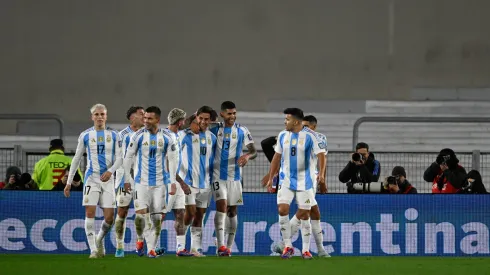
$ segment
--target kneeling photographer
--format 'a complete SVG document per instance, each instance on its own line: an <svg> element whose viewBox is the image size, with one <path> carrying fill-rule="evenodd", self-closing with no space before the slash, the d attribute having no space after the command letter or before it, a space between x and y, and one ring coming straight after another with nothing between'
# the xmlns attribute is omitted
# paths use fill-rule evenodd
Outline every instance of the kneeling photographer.
<svg viewBox="0 0 490 275"><path fill-rule="evenodd" d="M476 170L471 170L467 175L467 179L465 180L461 189L456 193L461 194L488 194L484 185L482 181L482 177L478 171Z"/></svg>
<svg viewBox="0 0 490 275"><path fill-rule="evenodd" d="M438 193L451 194L458 193L461 189L467 177L466 170L461 166L453 150L448 148L446 148L441 150L437 157L435 162L428 167L424 173L424 180L433 183L432 188L432 193Z"/></svg>
<svg viewBox="0 0 490 275"><path fill-rule="evenodd" d="M392 171L392 175L386 178L383 184L385 190L392 194L417 194L416 188L412 186L406 178L406 173L404 168L400 166L395 166Z"/></svg>
<svg viewBox="0 0 490 275"><path fill-rule="evenodd" d="M361 142L356 145L356 152L351 155L351 159L339 175L339 179L342 183L346 183L348 193L377 193L382 192L382 187L380 183L378 183L380 171L380 163L375 158L373 153L369 152L369 145L363 142Z"/></svg>

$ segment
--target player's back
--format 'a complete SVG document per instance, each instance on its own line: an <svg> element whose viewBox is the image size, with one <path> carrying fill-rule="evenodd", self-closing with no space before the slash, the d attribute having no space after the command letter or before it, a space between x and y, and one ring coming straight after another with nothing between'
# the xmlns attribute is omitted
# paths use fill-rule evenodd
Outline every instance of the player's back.
<svg viewBox="0 0 490 275"><path fill-rule="evenodd" d="M317 154L320 152L326 152L322 149L320 149L320 142L316 136L308 130L304 129L297 133L289 131L283 131L279 134L276 146L276 152L281 153L280 183L285 186L293 190L308 190L313 187L314 181L316 177L316 168L314 163L311 158L312 153Z"/></svg>
<svg viewBox="0 0 490 275"><path fill-rule="evenodd" d="M154 134L144 128L134 133L131 139L131 144L128 146L136 146L136 157L134 165L134 178L135 184L139 184L151 186L155 186L168 183L168 179L166 165L166 155L169 149L169 146L174 146L172 137L167 134L161 128Z"/></svg>
<svg viewBox="0 0 490 275"><path fill-rule="evenodd" d="M121 140L121 144L122 156L124 157L126 153L128 146L129 146L132 135L135 133L130 126L127 126L127 127L120 131L119 134ZM124 169L122 165L117 169L116 174L116 188L121 187L123 187L125 179L124 178Z"/></svg>
<svg viewBox="0 0 490 275"><path fill-rule="evenodd" d="M254 142L253 141L252 136L246 127L237 123L230 127L225 127L224 123L221 122L215 127L211 129L211 130L217 139L216 151L214 165L213 180L219 180L240 181L242 176L242 169L238 164L238 160L243 153L244 146Z"/></svg>
<svg viewBox="0 0 490 275"><path fill-rule="evenodd" d="M92 127L81 133L80 138L84 145L87 155L87 163L86 176L94 175L100 175L106 172L114 163L116 159L116 147L120 145L118 144L119 138L119 133L116 131L107 127L102 130L97 130L93 127Z"/></svg>
<svg viewBox="0 0 490 275"><path fill-rule="evenodd" d="M178 133L179 134L181 145L182 158L181 165L179 172L179 176L188 184L195 188L208 189L210 184L215 153L216 143L216 136L211 131L207 130L205 132L201 131L197 134L193 133L189 128Z"/></svg>

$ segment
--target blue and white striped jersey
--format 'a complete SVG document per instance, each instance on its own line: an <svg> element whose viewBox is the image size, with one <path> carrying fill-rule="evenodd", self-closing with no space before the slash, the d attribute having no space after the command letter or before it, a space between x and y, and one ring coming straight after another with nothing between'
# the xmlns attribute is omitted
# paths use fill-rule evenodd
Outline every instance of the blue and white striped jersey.
<svg viewBox="0 0 490 275"><path fill-rule="evenodd" d="M323 143L320 146L321 149L325 149L325 154L328 154L327 141L327 140L326 136L307 127L304 127L304 131L308 131L317 136L317 138ZM312 157L314 160L314 164L313 164L316 169L316 173L317 175L319 170L318 167L318 159L316 155L312 152Z"/></svg>
<svg viewBox="0 0 490 275"><path fill-rule="evenodd" d="M215 156L213 180L236 181L240 181L242 178L242 168L238 164L238 160L243 154L244 147L254 142L252 137L249 131L246 127L236 123L231 127L225 127L224 123L219 123L217 126L211 129L217 138L216 154Z"/></svg>
<svg viewBox="0 0 490 275"><path fill-rule="evenodd" d="M286 187L292 190L299 191L304 191L313 188L316 177L316 163L315 159L317 154L326 152L322 141L314 134L309 130L304 129L297 133L289 131L282 131L278 136L278 140L275 147L275 152L281 155L281 163L279 177L279 182L282 187Z"/></svg>
<svg viewBox="0 0 490 275"><path fill-rule="evenodd" d="M100 178L101 175L107 171L113 173L122 165L122 156L121 149L122 143L118 132L107 127L103 130L96 130L93 126L80 134L77 147L76 152L71 165L68 180L68 184L71 184L73 177L79 166L83 153L87 153L87 165L84 182L87 182L87 178L92 175Z"/></svg>
<svg viewBox="0 0 490 275"><path fill-rule="evenodd" d="M118 133L121 137L122 145L121 147L122 153L123 158L125 155L131 139L132 134L136 133L130 128L132 127L128 126ZM125 180L124 177L124 167L122 164L118 170L117 168L116 175L116 189L120 187L124 187Z"/></svg>
<svg viewBox="0 0 490 275"><path fill-rule="evenodd" d="M182 156L181 143L180 138L178 133L175 133L167 128L165 128L164 131L170 136L174 138L174 141L177 147L178 153L178 164L177 173L179 172L182 160Z"/></svg>
<svg viewBox="0 0 490 275"><path fill-rule="evenodd" d="M133 157L136 157L133 168L134 172L134 183L151 186L157 186L175 182L176 170L178 159L178 149L172 137L167 134L164 130L160 129L154 135L144 127L133 134L124 159L124 163L125 177L131 178L130 171L133 161ZM166 159L168 156L168 171L166 165Z"/></svg>
<svg viewBox="0 0 490 275"><path fill-rule="evenodd" d="M195 188L204 189L209 189L212 177L216 145L216 136L211 131L207 130L198 134L193 133L190 129L187 129L179 132L179 136L181 144L182 155L181 168L180 166L179 176L189 185Z"/></svg>

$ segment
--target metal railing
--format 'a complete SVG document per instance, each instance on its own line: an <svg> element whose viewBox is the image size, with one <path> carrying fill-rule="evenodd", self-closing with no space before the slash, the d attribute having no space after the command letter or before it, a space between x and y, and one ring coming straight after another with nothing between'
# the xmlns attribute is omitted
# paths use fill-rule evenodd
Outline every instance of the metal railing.
<svg viewBox="0 0 490 275"><path fill-rule="evenodd" d="M418 189L419 193L431 193L431 184L424 181L423 176L424 171L436 158L437 152L430 153L424 152L384 152L378 153L374 152L376 159L380 161L381 169L379 182L389 175L394 166L403 166L407 173L407 179ZM8 166L20 163L19 168L24 172L32 173L36 162L49 154L47 151L31 151L18 148L15 150L11 148L2 148L0 151L0 174L3 180L5 176L5 172ZM254 160L250 161L247 166L243 168L243 186L245 192L267 192L261 185L261 180L268 172L270 165L267 159L263 153L259 150L258 157ZM327 178L329 193L346 193L346 187L344 183L339 182L338 175L347 164L350 159L350 152L346 151L330 151L328 155ZM458 153L460 163L467 171L476 166L475 161L480 167L479 171L482 175L484 183L489 191L490 189L490 153L481 153L479 151ZM84 172L86 160L84 157L81 167L82 172ZM19 156L16 156L15 151L20 151ZM73 155L73 153L67 153L67 155Z"/></svg>
<svg viewBox="0 0 490 275"><path fill-rule="evenodd" d="M0 120L54 120L58 123L59 127L59 138L63 140L64 134L64 122L60 116L55 114L0 114Z"/></svg>

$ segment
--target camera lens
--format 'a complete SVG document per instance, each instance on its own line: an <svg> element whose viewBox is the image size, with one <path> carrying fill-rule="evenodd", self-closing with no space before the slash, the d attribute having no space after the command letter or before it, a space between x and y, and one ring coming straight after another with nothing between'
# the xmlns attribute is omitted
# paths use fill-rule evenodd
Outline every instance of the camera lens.
<svg viewBox="0 0 490 275"><path fill-rule="evenodd" d="M356 162L361 160L361 154L359 153L354 153L352 156L352 160Z"/></svg>

